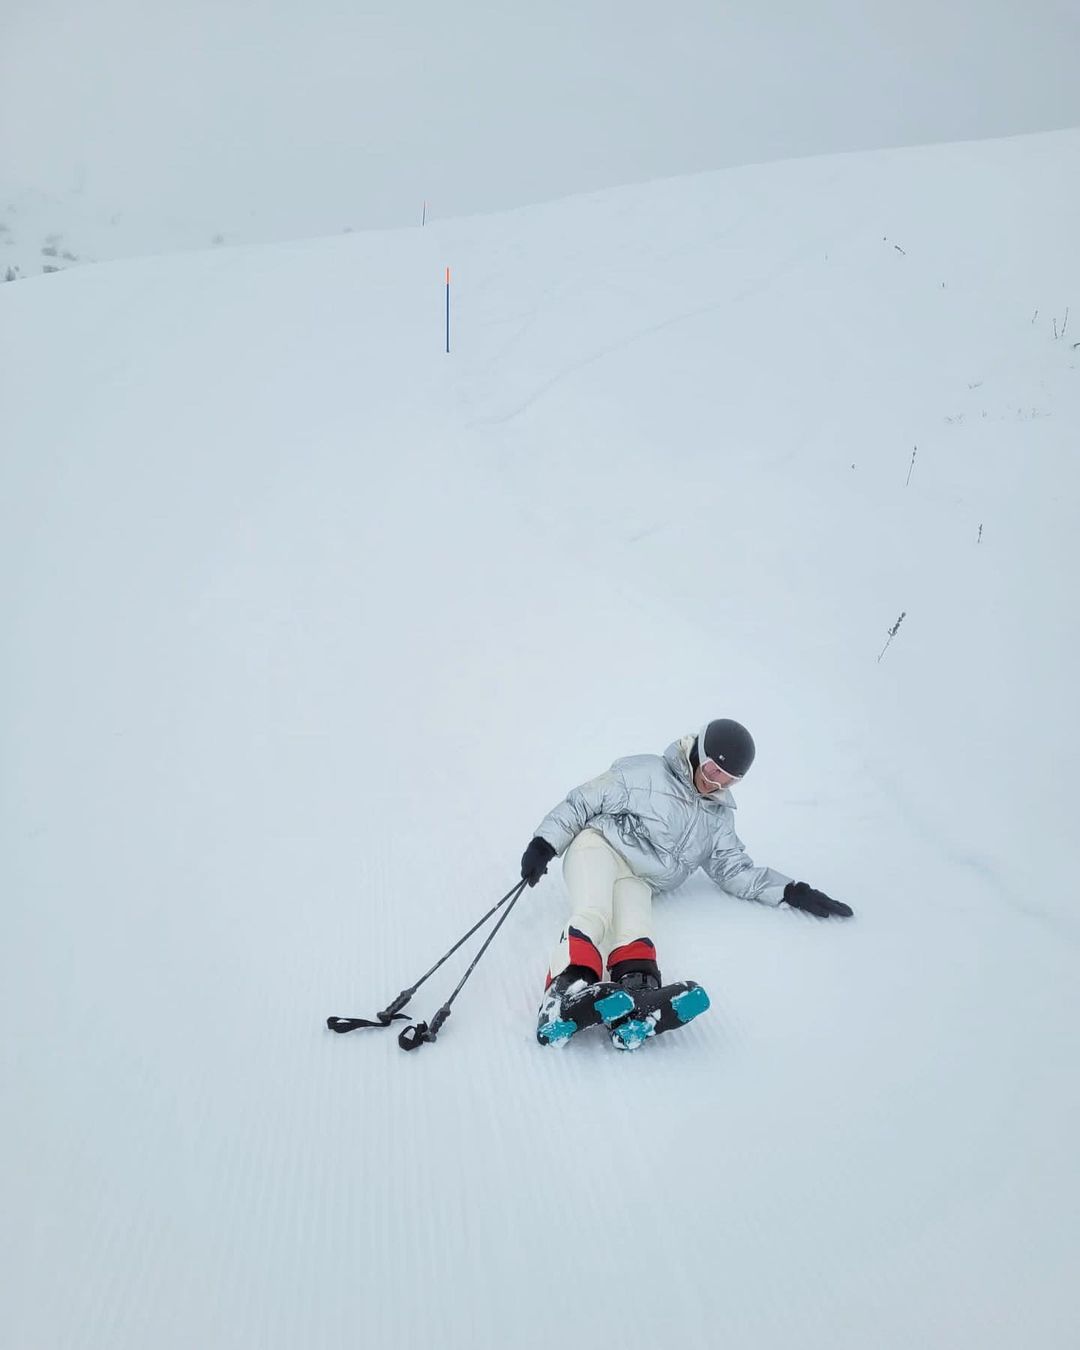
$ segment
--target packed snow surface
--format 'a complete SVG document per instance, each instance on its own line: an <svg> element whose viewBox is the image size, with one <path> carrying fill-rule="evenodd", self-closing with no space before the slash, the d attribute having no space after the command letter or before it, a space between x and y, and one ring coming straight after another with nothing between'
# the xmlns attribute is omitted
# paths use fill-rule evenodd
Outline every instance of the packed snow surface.
<svg viewBox="0 0 1080 1350"><path fill-rule="evenodd" d="M327 1350L604 1343L844 1350L1074 1345L1079 1314L1078 1013L1076 615L1080 304L1080 131L1004 141L801 161L663 182L409 230L101 265L1 288L0 803L3 1345L14 1350ZM685 1030L620 1055L595 1031L547 1051L533 1037L547 955L567 910L558 867L520 902L457 1001L437 1043L405 1056L387 1031L327 1032L327 1014L374 1016L512 885L535 823L566 791L624 754L655 751L714 716L739 717L758 739L758 764L735 795L749 853L854 905L847 923L739 902L698 877L656 905L663 974L702 982L713 1008ZM429 1019L465 969L464 951L419 991L408 1010ZM452 268L451 354L443 333L445 267Z"/></svg>

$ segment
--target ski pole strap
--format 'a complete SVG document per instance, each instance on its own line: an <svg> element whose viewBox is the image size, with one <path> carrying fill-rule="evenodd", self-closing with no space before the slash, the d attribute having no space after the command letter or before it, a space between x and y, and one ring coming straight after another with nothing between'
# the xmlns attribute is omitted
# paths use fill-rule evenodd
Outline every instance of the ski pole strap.
<svg viewBox="0 0 1080 1350"><path fill-rule="evenodd" d="M398 1040L399 1046L404 1050L408 1051L416 1049L427 1042L434 1042L442 1026L450 1015L451 1011L449 1004L445 1004L433 1017L430 1025L425 1022L420 1022L404 1029L399 1033Z"/></svg>
<svg viewBox="0 0 1080 1350"><path fill-rule="evenodd" d="M408 1015L401 1013L395 1013L389 1014L385 1012L377 1014L376 1020L332 1016L327 1018L327 1028L335 1032L342 1033L362 1028L388 1027L393 1020L409 1020Z"/></svg>

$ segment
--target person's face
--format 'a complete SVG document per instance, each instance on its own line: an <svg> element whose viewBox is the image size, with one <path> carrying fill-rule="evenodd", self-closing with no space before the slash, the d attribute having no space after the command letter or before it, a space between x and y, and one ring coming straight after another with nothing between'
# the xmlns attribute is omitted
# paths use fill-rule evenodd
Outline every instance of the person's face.
<svg viewBox="0 0 1080 1350"><path fill-rule="evenodd" d="M711 759L704 759L694 773L694 785L701 795L709 795L719 789L741 781L739 777L725 771Z"/></svg>

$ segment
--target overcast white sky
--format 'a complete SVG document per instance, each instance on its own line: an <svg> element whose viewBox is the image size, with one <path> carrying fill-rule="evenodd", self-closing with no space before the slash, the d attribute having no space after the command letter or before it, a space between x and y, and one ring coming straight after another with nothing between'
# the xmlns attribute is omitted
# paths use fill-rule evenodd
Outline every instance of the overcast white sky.
<svg viewBox="0 0 1080 1350"><path fill-rule="evenodd" d="M284 231L415 222L425 197L438 215L492 209L630 181L793 155L988 136L1080 125L1080 6L1073 0L695 0L550 0L527 4L512 0L209 0L0 0L0 191L29 186L65 193L77 187L102 207L188 215L195 211L240 226L253 212Z"/></svg>

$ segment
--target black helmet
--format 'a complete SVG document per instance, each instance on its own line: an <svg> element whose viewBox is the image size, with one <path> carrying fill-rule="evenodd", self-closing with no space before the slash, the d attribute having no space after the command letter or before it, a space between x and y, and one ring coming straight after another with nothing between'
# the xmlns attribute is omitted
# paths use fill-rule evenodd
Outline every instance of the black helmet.
<svg viewBox="0 0 1080 1350"><path fill-rule="evenodd" d="M709 722L699 734L695 746L698 760L711 759L722 769L738 778L744 777L753 763L756 751L754 741L745 727L732 719L718 719Z"/></svg>

